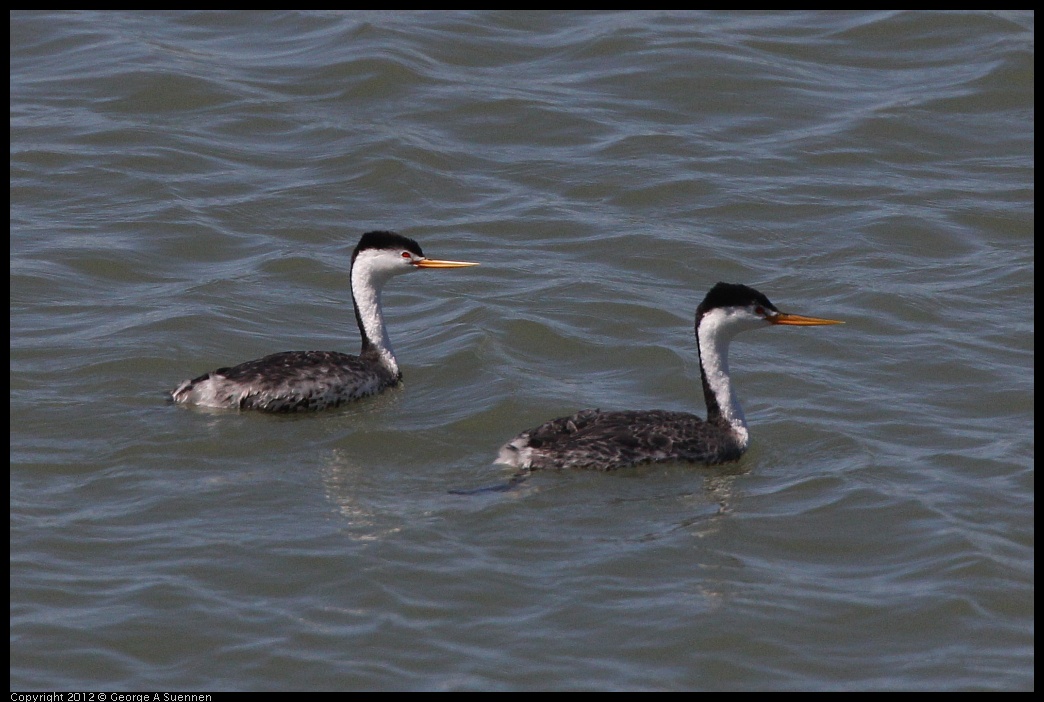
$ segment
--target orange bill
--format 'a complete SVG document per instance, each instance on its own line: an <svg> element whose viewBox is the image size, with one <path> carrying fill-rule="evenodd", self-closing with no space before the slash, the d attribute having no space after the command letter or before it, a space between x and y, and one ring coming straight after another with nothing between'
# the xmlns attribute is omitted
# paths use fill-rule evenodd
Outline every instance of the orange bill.
<svg viewBox="0 0 1044 702"><path fill-rule="evenodd" d="M843 324L843 321L834 320L810 317L784 313L780 313L767 319L773 324L804 326L832 325L839 324Z"/></svg>
<svg viewBox="0 0 1044 702"><path fill-rule="evenodd" d="M442 260L423 258L415 262L414 265L420 268L454 268L475 266L479 265L478 263Z"/></svg>

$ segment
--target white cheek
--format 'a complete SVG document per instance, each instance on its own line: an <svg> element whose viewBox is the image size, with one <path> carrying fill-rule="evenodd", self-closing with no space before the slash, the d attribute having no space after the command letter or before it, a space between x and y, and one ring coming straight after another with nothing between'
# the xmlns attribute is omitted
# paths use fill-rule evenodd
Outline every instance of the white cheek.
<svg viewBox="0 0 1044 702"><path fill-rule="evenodd" d="M411 259L404 258L398 252L369 250L362 252L358 255L354 264L354 277L360 279L371 279L375 285L379 285L394 275L410 272L415 269Z"/></svg>

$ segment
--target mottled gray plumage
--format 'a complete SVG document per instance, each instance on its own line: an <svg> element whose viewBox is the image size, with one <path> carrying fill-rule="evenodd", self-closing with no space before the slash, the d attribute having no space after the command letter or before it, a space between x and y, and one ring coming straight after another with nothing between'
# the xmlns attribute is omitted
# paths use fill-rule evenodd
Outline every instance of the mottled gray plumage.
<svg viewBox="0 0 1044 702"><path fill-rule="evenodd" d="M529 451L531 469L575 469L608 470L630 465L676 461L715 464L738 459L744 451L726 423L709 423L694 414L661 410L604 412L589 408L569 417L558 418L521 434L502 448L498 462L519 466L521 455Z"/></svg>
<svg viewBox="0 0 1044 702"><path fill-rule="evenodd" d="M284 413L327 409L380 392L400 382L401 375L394 375L380 364L374 351L366 350L359 356L335 352L314 351L277 353L229 368L221 368L184 383L171 394L176 402L184 401L206 383L210 401L195 403L211 406Z"/></svg>

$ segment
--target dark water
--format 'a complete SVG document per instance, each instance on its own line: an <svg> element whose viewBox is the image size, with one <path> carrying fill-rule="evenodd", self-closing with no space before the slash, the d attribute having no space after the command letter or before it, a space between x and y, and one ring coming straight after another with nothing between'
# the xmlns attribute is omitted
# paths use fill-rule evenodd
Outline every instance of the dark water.
<svg viewBox="0 0 1044 702"><path fill-rule="evenodd" d="M11 688L60 691L325 689L514 690L721 689L1030 690L1034 687L1033 273L1034 19L1033 13L560 13L556 12L142 13L15 12L11 16ZM451 494L506 484L511 471L490 463L502 441L541 421L586 407L703 411L692 331L694 306L718 279L755 285L786 311L847 320L845 327L760 331L734 345L731 363L755 443L740 463L716 469L664 465L606 474L538 474L508 490ZM389 283L384 303L406 381L401 389L341 411L300 418L192 411L167 405L164 393L202 371L286 349L358 350L347 283L348 257L361 232L392 228L419 239L429 256L482 262L480 268L412 276Z"/></svg>

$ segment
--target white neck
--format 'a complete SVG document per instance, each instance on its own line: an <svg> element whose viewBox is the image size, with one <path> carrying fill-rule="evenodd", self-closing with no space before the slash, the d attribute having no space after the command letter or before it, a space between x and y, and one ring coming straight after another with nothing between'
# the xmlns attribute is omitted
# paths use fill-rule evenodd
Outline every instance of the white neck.
<svg viewBox="0 0 1044 702"><path fill-rule="evenodd" d="M387 251L375 250L368 250L359 253L352 268L351 281L352 293L361 334L364 338L364 350L367 344L376 352L382 364L394 375L398 376L400 371L389 339L381 307L381 291L384 284L393 276L411 271L413 267L406 267L394 256L389 256Z"/></svg>
<svg viewBox="0 0 1044 702"><path fill-rule="evenodd" d="M700 360L707 387L713 395L722 417L731 427L744 448L749 444L749 430L742 408L732 386L728 366L728 353L730 340L739 332L764 326L764 320L754 318L744 310L715 309L705 314L697 330Z"/></svg>

